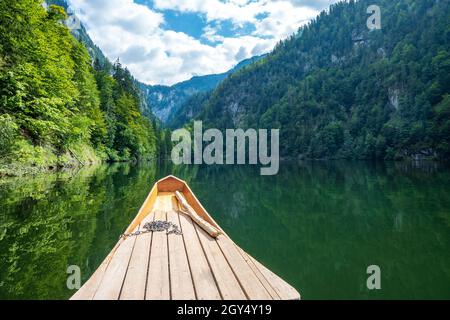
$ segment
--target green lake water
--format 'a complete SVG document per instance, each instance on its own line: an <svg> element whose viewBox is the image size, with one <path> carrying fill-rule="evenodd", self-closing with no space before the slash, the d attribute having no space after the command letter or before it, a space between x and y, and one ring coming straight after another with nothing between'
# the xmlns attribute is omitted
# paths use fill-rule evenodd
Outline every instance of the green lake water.
<svg viewBox="0 0 450 320"><path fill-rule="evenodd" d="M173 167L168 163L161 165L118 165L86 168L78 172L68 172L15 179L0 180L0 299L68 299L74 292L66 288L67 266L80 265L83 282L87 280L109 252L137 212L155 181L169 174L174 174L187 181L201 202L220 225L241 247L299 290L303 299L450 299L450 168L437 163L297 162L282 162L278 176L261 177L257 167L224 166L220 167ZM378 265L381 269L381 290L369 291L366 285L368 275L365 270L371 265Z"/></svg>

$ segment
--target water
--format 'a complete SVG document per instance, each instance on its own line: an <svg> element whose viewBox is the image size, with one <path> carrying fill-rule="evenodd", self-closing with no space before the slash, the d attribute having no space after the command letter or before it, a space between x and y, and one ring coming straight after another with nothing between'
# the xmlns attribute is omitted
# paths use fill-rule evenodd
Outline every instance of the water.
<svg viewBox="0 0 450 320"><path fill-rule="evenodd" d="M437 163L408 164L397 163L333 162L282 163L279 175L271 177L261 177L257 167L173 167L169 164L132 166L118 165L86 168L79 172L48 174L36 177L0 181L0 299L68 299L74 292L66 288L67 266L76 265L81 267L83 282L87 280L111 249L137 212L155 181L169 174L174 174L187 181L200 200L216 220L239 245L298 289L304 299L450 299L450 169ZM369 291L366 285L367 275L366 270L369 265L378 265L381 269L381 290Z"/></svg>

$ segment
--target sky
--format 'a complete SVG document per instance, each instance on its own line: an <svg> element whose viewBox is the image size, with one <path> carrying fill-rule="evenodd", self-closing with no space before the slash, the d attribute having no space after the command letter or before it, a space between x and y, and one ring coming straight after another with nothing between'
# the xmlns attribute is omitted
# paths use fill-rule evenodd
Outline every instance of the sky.
<svg viewBox="0 0 450 320"><path fill-rule="evenodd" d="M195 76L226 72L244 59L270 52L279 41L287 38L337 0L68 0L72 9L83 23L92 39L112 62L119 58L121 63L126 66L139 81L153 85L172 85Z"/></svg>

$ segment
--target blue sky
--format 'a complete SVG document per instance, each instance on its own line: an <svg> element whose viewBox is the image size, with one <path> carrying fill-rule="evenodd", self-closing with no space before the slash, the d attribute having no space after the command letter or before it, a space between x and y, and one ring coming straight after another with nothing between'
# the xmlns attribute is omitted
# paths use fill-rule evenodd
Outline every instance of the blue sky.
<svg viewBox="0 0 450 320"><path fill-rule="evenodd" d="M136 78L145 83L171 85L188 79L195 75L204 75L225 72L244 59L271 51L277 42L289 36L336 0L151 0L68 0L72 8L86 27L91 37L112 61L120 57L123 64L127 66Z"/></svg>

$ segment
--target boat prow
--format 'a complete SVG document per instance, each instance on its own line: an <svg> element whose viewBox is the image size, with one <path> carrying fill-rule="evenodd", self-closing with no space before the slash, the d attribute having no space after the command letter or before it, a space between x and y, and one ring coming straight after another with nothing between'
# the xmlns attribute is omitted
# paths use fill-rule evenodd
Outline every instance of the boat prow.
<svg viewBox="0 0 450 320"><path fill-rule="evenodd" d="M107 257L91 277L71 299L76 300L208 300L300 300L300 294L291 286L241 249L233 242L208 213L185 182L173 176L168 176L155 184L137 215L125 232L129 236L122 237ZM178 227L181 232L164 232L150 231L148 227L156 223L169 222L165 225Z"/></svg>

